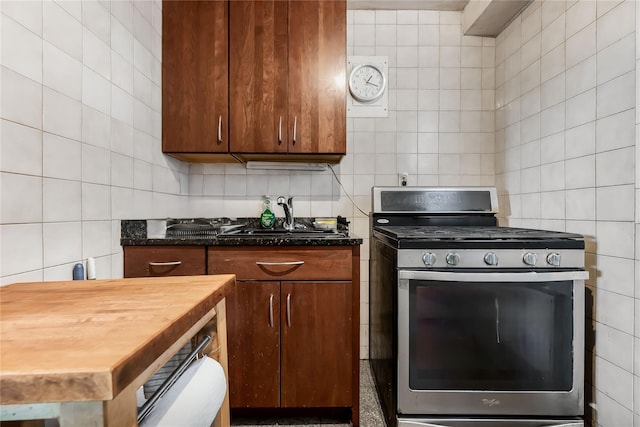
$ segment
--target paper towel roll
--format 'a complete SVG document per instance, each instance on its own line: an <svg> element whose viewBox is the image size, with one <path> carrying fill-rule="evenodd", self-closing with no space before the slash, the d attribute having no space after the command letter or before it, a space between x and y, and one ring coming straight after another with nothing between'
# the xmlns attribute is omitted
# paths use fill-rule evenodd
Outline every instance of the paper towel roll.
<svg viewBox="0 0 640 427"><path fill-rule="evenodd" d="M183 374L173 385L158 401L149 415L141 422L139 426L152 427L209 427L212 423L223 402L226 391L226 380L222 366L216 361L207 356L193 362Z"/></svg>

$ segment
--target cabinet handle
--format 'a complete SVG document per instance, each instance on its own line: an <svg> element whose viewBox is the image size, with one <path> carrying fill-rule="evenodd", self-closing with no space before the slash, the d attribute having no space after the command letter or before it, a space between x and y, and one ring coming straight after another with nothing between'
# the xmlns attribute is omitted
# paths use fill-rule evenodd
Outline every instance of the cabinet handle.
<svg viewBox="0 0 640 427"><path fill-rule="evenodd" d="M272 266L276 266L297 265L303 265L305 261L300 261L280 262L270 262L256 261L256 265Z"/></svg>
<svg viewBox="0 0 640 427"><path fill-rule="evenodd" d="M274 327L273 310L273 302L274 296L272 293L270 296L269 306L270 310L269 317L269 324L272 329Z"/></svg>
<svg viewBox="0 0 640 427"><path fill-rule="evenodd" d="M287 294L287 326L290 327L291 325L291 320L290 316L291 312L291 294Z"/></svg>
<svg viewBox="0 0 640 427"><path fill-rule="evenodd" d="M296 141L297 127L297 116L294 116L293 136L293 143L295 146Z"/></svg>
<svg viewBox="0 0 640 427"><path fill-rule="evenodd" d="M182 261L171 261L169 262L149 262L147 263L151 266L177 266L182 264Z"/></svg>
<svg viewBox="0 0 640 427"><path fill-rule="evenodd" d="M282 116L280 116L279 119L278 139L278 144L280 145L282 142Z"/></svg>
<svg viewBox="0 0 640 427"><path fill-rule="evenodd" d="M218 143L222 143L222 115L219 116L218 127L218 136L217 141Z"/></svg>

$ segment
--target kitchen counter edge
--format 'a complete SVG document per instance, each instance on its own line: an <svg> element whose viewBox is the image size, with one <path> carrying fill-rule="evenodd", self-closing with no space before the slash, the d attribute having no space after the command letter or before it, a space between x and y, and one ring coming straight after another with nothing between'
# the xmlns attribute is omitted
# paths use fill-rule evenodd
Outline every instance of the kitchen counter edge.
<svg viewBox="0 0 640 427"><path fill-rule="evenodd" d="M363 244L363 239L352 235L329 237L316 237L291 235L275 236L226 236L220 239L216 235L200 236L175 236L159 237L157 234L147 238L147 220L121 220L121 246L354 246ZM234 223L233 220L224 219L225 222ZM207 220L210 221L219 221L219 219ZM349 233L345 226L344 232ZM307 218L302 221L310 222ZM247 218L240 221L246 222Z"/></svg>
<svg viewBox="0 0 640 427"><path fill-rule="evenodd" d="M337 238L318 238L298 237L294 236L281 238L281 237L268 236L266 237L255 237L249 238L239 237L235 238L231 237L226 237L222 240L215 237L161 238L144 238L140 237L128 238L121 238L121 246L354 246L363 244L363 239L353 236Z"/></svg>

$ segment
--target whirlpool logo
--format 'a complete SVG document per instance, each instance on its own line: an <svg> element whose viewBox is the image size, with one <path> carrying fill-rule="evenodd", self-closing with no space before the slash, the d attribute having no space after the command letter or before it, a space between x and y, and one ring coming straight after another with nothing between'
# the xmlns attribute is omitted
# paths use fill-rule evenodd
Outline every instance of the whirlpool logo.
<svg viewBox="0 0 640 427"><path fill-rule="evenodd" d="M500 400L493 398L491 399L482 399L482 401L483 405L491 407L497 406L501 404Z"/></svg>

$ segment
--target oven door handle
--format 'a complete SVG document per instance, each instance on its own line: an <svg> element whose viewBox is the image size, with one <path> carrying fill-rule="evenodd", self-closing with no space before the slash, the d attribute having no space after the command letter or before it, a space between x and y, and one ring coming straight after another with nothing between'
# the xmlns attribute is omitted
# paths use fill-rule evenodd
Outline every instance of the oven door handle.
<svg viewBox="0 0 640 427"><path fill-rule="evenodd" d="M587 280L589 277L589 272L583 270L579 271L525 272L518 273L514 272L490 272L484 273L472 272L463 272L459 271L455 272L423 270L399 270L398 277L401 280L424 280L450 282L491 282L495 283L506 282L549 282L579 280Z"/></svg>

